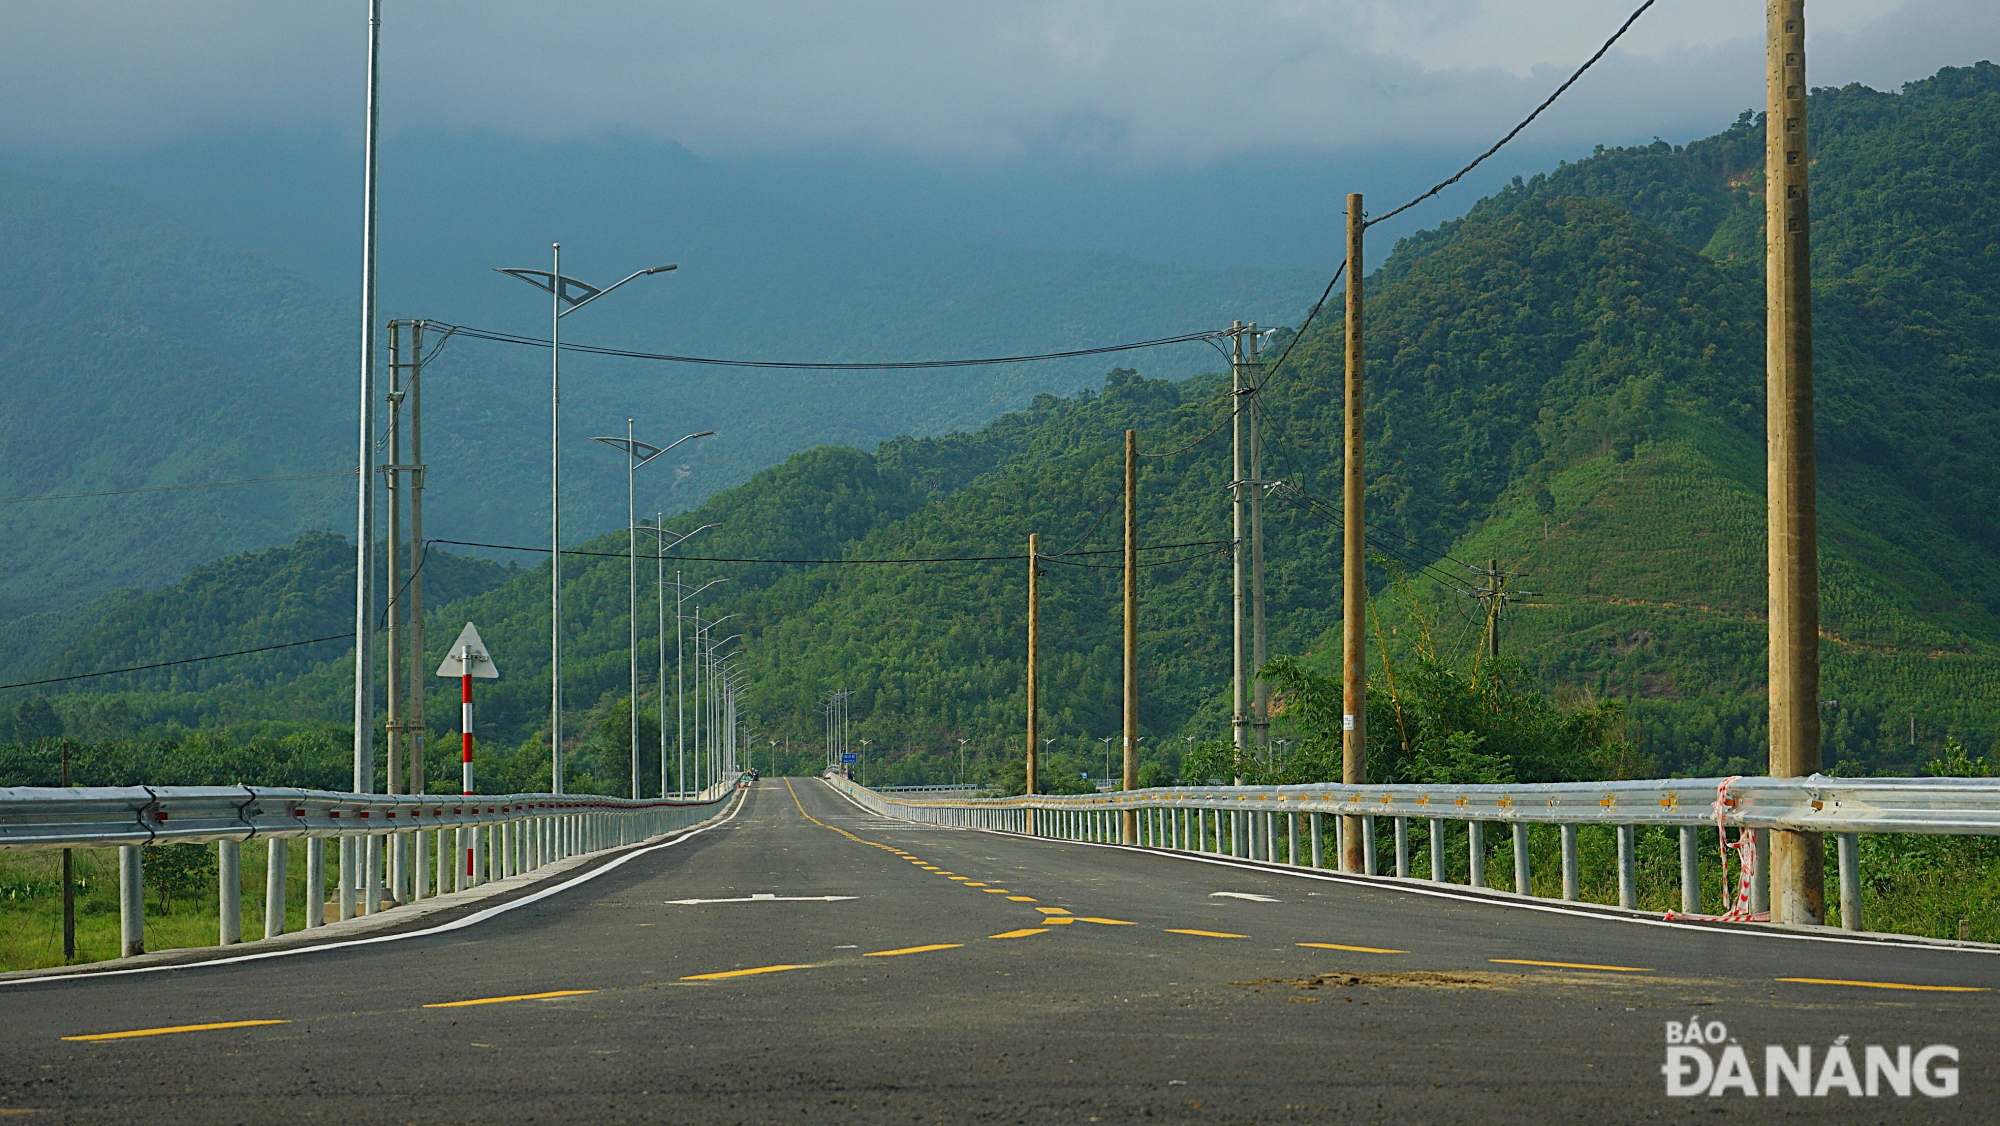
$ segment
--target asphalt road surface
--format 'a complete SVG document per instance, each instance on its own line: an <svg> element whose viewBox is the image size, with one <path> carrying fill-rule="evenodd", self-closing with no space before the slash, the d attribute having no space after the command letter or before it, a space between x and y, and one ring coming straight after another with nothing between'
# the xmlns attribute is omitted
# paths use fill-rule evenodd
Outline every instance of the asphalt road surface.
<svg viewBox="0 0 2000 1126"><path fill-rule="evenodd" d="M674 842L631 851L575 886L459 929L434 934L435 916L401 938L255 961L0 986L0 1117L28 1122L589 1122L1632 1122L1687 1118L1878 1122L1990 1122L2000 1118L2000 959L1994 953L1652 924L1423 893L1416 889L1122 849L917 826L870 816L814 779L761 781L729 820ZM1816 1096L1766 1068L1769 1045L1781 1046ZM1699 1095L1669 1097L1669 1080L1690 1086L1713 1072ZM1662 1073L1673 1047L1686 1048L1676 1077Z"/></svg>

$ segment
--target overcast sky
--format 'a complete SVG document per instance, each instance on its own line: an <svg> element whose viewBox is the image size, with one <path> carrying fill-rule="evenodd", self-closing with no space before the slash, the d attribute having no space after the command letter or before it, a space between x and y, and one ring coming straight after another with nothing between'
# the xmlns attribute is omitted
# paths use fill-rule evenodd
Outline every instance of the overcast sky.
<svg viewBox="0 0 2000 1126"><path fill-rule="evenodd" d="M1625 18L1637 0L1295 0L1229 3L1151 0L997 3L566 0L388 0L384 5L383 126L397 133L439 128L549 139L619 130L675 139L698 153L727 156L834 147L981 159L1052 147L1152 164L1199 163L1276 148L1322 151L1399 141L1473 144L1491 138L1551 89ZM0 144L105 151L243 129L359 130L366 0L212 0L173 4L144 0L13 3L0 14ZM1762 98L1762 4L1756 0L1659 0L1613 53L1538 128L1537 142L1706 134ZM2000 4L1992 0L1811 0L1808 68L1814 86L1858 81L1888 89L1940 68L2000 56Z"/></svg>

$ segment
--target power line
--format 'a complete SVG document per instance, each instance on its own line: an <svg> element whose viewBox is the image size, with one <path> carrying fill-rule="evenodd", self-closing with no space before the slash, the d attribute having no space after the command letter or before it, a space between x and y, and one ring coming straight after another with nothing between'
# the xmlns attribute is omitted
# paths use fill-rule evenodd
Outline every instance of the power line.
<svg viewBox="0 0 2000 1126"><path fill-rule="evenodd" d="M662 559L681 562L812 565L1018 562L1026 558L1022 553L996 556L954 557L824 558L700 557L676 555L657 556ZM547 548L442 539L430 539L428 543L547 554L552 550ZM1139 550L1149 551L1211 546L1229 542L1220 540L1142 546ZM590 551L579 549L563 549L563 555L621 559L631 558L628 553ZM1065 553L1071 555L1102 555L1121 553L1122 547ZM646 555L639 558L652 559L656 556Z"/></svg>
<svg viewBox="0 0 2000 1126"><path fill-rule="evenodd" d="M37 501L115 496L260 483L279 482L349 476L353 475L353 469L316 473L287 475L143 487L129 489L0 498L0 503L23 503Z"/></svg>
<svg viewBox="0 0 2000 1126"><path fill-rule="evenodd" d="M207 661L316 644L337 640L351 640L354 636L353 631L313 639L268 645L244 650L180 659L124 668L98 671L4 685L0 685L0 690L59 683Z"/></svg>
<svg viewBox="0 0 2000 1126"><path fill-rule="evenodd" d="M1378 217L1367 219L1364 226L1371 226L1389 219L1440 193L1457 182L1512 140L1549 107L1605 55L1608 51L1653 4L1656 0L1645 0L1594 54L1524 119L1486 151L1455 174L1404 204Z"/></svg>
<svg viewBox="0 0 2000 1126"><path fill-rule="evenodd" d="M565 343L561 347L567 351L624 358L753 369L808 370L924 370L1030 362L1071 358L1147 349L1175 344L1208 341L1224 333L1205 331L1099 347L1024 355L924 361L834 363L826 362L759 361L669 354ZM434 322L454 333L483 340L548 348L548 339Z"/></svg>

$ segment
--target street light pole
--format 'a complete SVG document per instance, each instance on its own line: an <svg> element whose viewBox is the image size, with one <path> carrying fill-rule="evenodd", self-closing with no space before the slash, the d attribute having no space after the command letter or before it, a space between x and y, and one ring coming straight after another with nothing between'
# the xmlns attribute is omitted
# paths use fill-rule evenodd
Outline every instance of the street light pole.
<svg viewBox="0 0 2000 1126"><path fill-rule="evenodd" d="M635 491L636 470L688 440L714 435L713 430L686 435L663 448L636 440L633 434L634 419L627 418L627 435L622 439L595 435L591 440L622 450L627 456L628 526L628 652L631 776L632 798L640 798L639 785L637 648L638 641L637 612L636 540L639 528L636 522Z"/></svg>
<svg viewBox="0 0 2000 1126"><path fill-rule="evenodd" d="M559 335L561 318L639 277L676 270L673 264L640 270L603 289L563 275L560 269L560 243L553 243L551 272L522 268L495 268L499 271L549 292L551 300L551 630L551 741L552 793L565 793L561 731L562 703L561 680L561 550L560 541L560 352Z"/></svg>
<svg viewBox="0 0 2000 1126"><path fill-rule="evenodd" d="M656 513L656 524L651 528L640 528L653 533L656 544L656 596L659 618L658 628L659 675L661 709L659 726L662 797L667 794L667 767L666 738L664 721L665 695L664 593L667 585L664 580L664 553L697 534L720 526L715 523L703 525L679 536L670 542L666 541L662 514ZM677 690L676 701L678 710L680 706L679 690L680 656L680 604L685 595L677 570L677 580L673 585L677 592L676 615L677 638L676 655ZM683 792L685 787L676 779L676 793ZM712 580L701 589L725 579Z"/></svg>

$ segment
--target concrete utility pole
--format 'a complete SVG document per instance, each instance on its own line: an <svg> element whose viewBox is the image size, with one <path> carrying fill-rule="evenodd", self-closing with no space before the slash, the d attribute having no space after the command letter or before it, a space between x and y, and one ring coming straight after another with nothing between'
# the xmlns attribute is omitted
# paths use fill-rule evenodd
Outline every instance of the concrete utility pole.
<svg viewBox="0 0 2000 1126"><path fill-rule="evenodd" d="M384 578L387 593L385 669L386 691L386 791L393 794L402 792L403 746L403 662L399 560L398 555L401 544L401 410L402 406L400 322L392 320L388 325L389 387L388 396L388 463L377 467L382 471L387 492L387 525ZM392 835L388 864L389 898L405 901L402 891L405 869L400 849L401 835ZM371 896L368 910L375 910L377 901Z"/></svg>
<svg viewBox="0 0 2000 1126"><path fill-rule="evenodd" d="M1353 785L1366 783L1365 550L1363 392L1363 237L1365 226L1362 195L1355 193L1347 197L1347 226L1345 335L1343 625L1343 783ZM1362 817L1343 817L1342 871L1364 871Z"/></svg>
<svg viewBox="0 0 2000 1126"><path fill-rule="evenodd" d="M1767 0L1766 242L1767 246L1767 482L1769 574L1769 773L1774 777L1802 777L1817 772L1820 762L1816 497L1812 373L1805 19L1803 0ZM1819 924L1824 918L1823 859L1819 833L1773 830L1769 853L1772 921L1789 924Z"/></svg>
<svg viewBox="0 0 2000 1126"><path fill-rule="evenodd" d="M1138 691L1137 646L1137 493L1137 451L1136 430L1128 429L1125 433L1123 615L1123 729L1122 790L1137 789ZM1121 812L1121 841L1126 844L1138 844L1138 811L1128 809Z"/></svg>
<svg viewBox="0 0 2000 1126"><path fill-rule="evenodd" d="M1254 744L1260 757L1269 765L1269 688L1261 673L1267 661L1264 548L1262 516L1265 484L1262 474L1261 447L1261 393L1262 375L1257 325L1252 321L1245 332L1245 364L1248 393L1246 402L1250 440L1250 510L1252 658L1250 675L1252 679L1251 723Z"/></svg>
<svg viewBox="0 0 2000 1126"><path fill-rule="evenodd" d="M1025 793L1037 793L1038 771L1037 749L1039 736L1038 715L1038 633L1039 593L1038 589L1039 541L1038 533L1029 536L1028 559L1026 674L1027 746L1025 765ZM1033 812L1029 811L1031 833L1032 829Z"/></svg>
<svg viewBox="0 0 2000 1126"><path fill-rule="evenodd" d="M1245 507L1244 484L1246 480L1244 419L1247 393L1245 387L1246 372L1243 321L1232 323L1231 373L1232 377L1231 416L1232 439L1231 500L1232 522L1232 749L1234 761L1239 764L1246 759L1248 751L1245 665ZM1241 785L1240 766L1232 781Z"/></svg>
<svg viewBox="0 0 2000 1126"><path fill-rule="evenodd" d="M425 660L423 610L423 566L426 555L423 538L422 503L425 475L421 444L421 375L425 323L419 320L411 325L411 359L405 391L410 414L410 525L408 598L409 700L404 720L408 735L408 761L409 793L426 793L424 742L427 731L423 698ZM424 859L422 842L417 843L417 864L421 866Z"/></svg>

